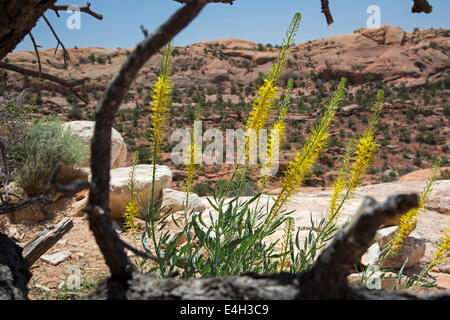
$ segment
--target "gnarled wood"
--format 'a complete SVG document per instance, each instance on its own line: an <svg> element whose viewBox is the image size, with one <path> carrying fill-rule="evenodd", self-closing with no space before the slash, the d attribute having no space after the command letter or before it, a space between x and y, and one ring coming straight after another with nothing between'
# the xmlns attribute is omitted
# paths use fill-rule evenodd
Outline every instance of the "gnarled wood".
<svg viewBox="0 0 450 320"><path fill-rule="evenodd" d="M39 19L44 13L45 11L53 6L56 0L17 0L13 1L9 0L0 0L0 59L4 58L8 53L12 52L15 48L34 27Z"/></svg>
<svg viewBox="0 0 450 320"><path fill-rule="evenodd" d="M36 261L48 250L62 238L66 233L72 229L73 225L73 219L64 219L52 228L48 228L43 231L28 243L24 246L22 254L24 258L29 264L31 266Z"/></svg>

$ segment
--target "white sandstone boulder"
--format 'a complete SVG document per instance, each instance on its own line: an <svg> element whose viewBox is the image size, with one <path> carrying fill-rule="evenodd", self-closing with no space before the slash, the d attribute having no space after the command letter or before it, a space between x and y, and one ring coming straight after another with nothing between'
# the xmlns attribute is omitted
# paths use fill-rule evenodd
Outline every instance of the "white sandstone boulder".
<svg viewBox="0 0 450 320"><path fill-rule="evenodd" d="M186 207L186 203L188 199L188 204L187 209L190 213L192 211L197 212L205 209L206 207L205 205L198 195L194 193L189 193L189 197L187 200L186 192L179 191L170 189L163 189L162 202L161 206L164 212L169 212L169 210L173 213L179 211L184 211Z"/></svg>
<svg viewBox="0 0 450 320"><path fill-rule="evenodd" d="M128 186L130 167L124 167L111 170L110 173L110 188L109 203L111 215L113 219L122 219L125 208L131 197L129 186ZM138 196L139 203L146 207L147 201L151 200L152 186L153 165L140 164L136 166L135 173L135 191ZM159 201L161 198L162 190L170 186L172 179L172 173L169 167L162 165L156 165L155 177L154 196L154 201Z"/></svg>
<svg viewBox="0 0 450 320"><path fill-rule="evenodd" d="M111 145L111 169L122 167L126 165L127 151L127 147L122 136L116 129L112 128ZM71 121L63 124L64 128L69 128L73 134L78 136L83 139L90 144L94 132L95 122L93 121ZM90 148L89 153L87 158L83 166L90 167Z"/></svg>

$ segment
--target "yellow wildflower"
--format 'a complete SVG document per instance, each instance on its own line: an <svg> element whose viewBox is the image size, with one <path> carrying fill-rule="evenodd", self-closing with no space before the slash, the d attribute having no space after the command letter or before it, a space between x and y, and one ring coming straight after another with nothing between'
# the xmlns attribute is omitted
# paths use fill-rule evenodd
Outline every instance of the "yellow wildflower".
<svg viewBox="0 0 450 320"><path fill-rule="evenodd" d="M393 239L390 243L390 249L387 255L391 255L395 253L404 241L416 227L417 217L424 208L430 194L432 190L432 186L437 178L437 172L440 165L440 157L437 157L433 165L432 172L431 176L427 182L423 191L419 199L418 207L410 209L407 213L402 216L400 220L399 227Z"/></svg>
<svg viewBox="0 0 450 320"><path fill-rule="evenodd" d="M160 147L162 140L162 135L163 128L166 122L167 107L171 104L171 93L172 87L169 79L171 60L173 48L173 44L171 41L165 48L163 52L163 56L161 72L153 88L152 100L150 104L152 113L151 120L152 124L151 133L151 140L153 147L154 159L160 154Z"/></svg>
<svg viewBox="0 0 450 320"><path fill-rule="evenodd" d="M276 86L278 82L279 77L285 66L288 54L292 45L293 45L295 36L298 30L301 18L300 13L296 13L286 34L286 37L283 41L282 47L275 63L272 65L270 73L263 79L264 83L258 90L258 97L252 103L252 109L250 112L246 127L246 129L254 129L258 135L259 130L265 127L267 120L268 114L273 105L277 91L280 89Z"/></svg>
<svg viewBox="0 0 450 320"><path fill-rule="evenodd" d="M264 79L264 84L259 88L258 93L259 97L255 99L252 103L253 108L250 112L248 121L247 122L247 129L252 129L257 132L261 129L265 127L269 111L273 106L273 102L279 87L275 87L273 83L267 79Z"/></svg>
<svg viewBox="0 0 450 320"><path fill-rule="evenodd" d="M124 228L127 230L131 231L133 238L137 237L136 236L136 231L137 227L135 222L135 218L139 215L139 208L138 203L136 199L133 199L128 202L126 206L124 215L125 221Z"/></svg>
<svg viewBox="0 0 450 320"><path fill-rule="evenodd" d="M446 259L450 249L450 227L447 227L444 231L444 233L441 239L437 249L431 262L430 265L433 266L437 265L442 262Z"/></svg>
<svg viewBox="0 0 450 320"><path fill-rule="evenodd" d="M377 149L375 135L375 130L378 123L383 104L384 97L384 93L382 90L378 90L377 99L374 108L374 112L368 128L364 134L363 138L360 138L356 147L356 156L353 162L352 167L353 169L350 178L348 182L348 194L352 193L360 184L362 176L365 174L367 169L371 163L375 154Z"/></svg>
<svg viewBox="0 0 450 320"><path fill-rule="evenodd" d="M187 157L188 156L186 168L187 173L186 182L186 188L189 189L192 183L194 176L196 168L195 167L195 156L201 152L195 142L195 126L191 132L189 148L187 153L188 153ZM198 121L200 117L201 104L197 102L197 105L195 113L194 121Z"/></svg>
<svg viewBox="0 0 450 320"><path fill-rule="evenodd" d="M292 248L291 244L292 244L294 230L295 228L294 218L292 217L288 217L285 222L285 226L283 238L283 242L280 256L280 260L277 267L277 272L287 271L289 267L289 256L291 252Z"/></svg>
<svg viewBox="0 0 450 320"><path fill-rule="evenodd" d="M128 184L130 191L130 200L126 206L124 216L125 220L125 224L124 226L126 230L131 230L133 237L135 237L137 228L135 223L135 219L139 213L139 208L135 190L135 174L136 166L138 162L139 154L137 150L134 155L134 159L133 159L131 168L130 168Z"/></svg>
<svg viewBox="0 0 450 320"><path fill-rule="evenodd" d="M289 79L286 93L282 102L278 118L274 126L269 135L268 141L267 145L266 162L264 166L264 172L262 177L263 185L267 176L272 165L272 155L279 155L279 147L282 142L284 135L284 130L286 121L287 113L289 107L290 101L290 97L292 92L293 86L293 80Z"/></svg>
<svg viewBox="0 0 450 320"><path fill-rule="evenodd" d="M342 196L345 188L346 184L347 165L350 159L350 157L353 151L354 144L354 140L352 138L349 142L340 167L338 176L333 186L333 191L331 197L329 209L329 217L334 220L336 217L336 211L338 207L337 202Z"/></svg>
<svg viewBox="0 0 450 320"><path fill-rule="evenodd" d="M308 139L304 145L301 152L298 152L294 160L290 161L284 178L281 183L282 189L272 208L269 216L265 222L269 224L277 217L282 206L288 199L291 195L294 189L300 186L303 182L307 174L311 169L319 154L322 150L328 137L328 130L336 112L338 107L342 101L346 91L345 89L346 79L342 78L338 88L328 107L326 109L324 114L312 131Z"/></svg>

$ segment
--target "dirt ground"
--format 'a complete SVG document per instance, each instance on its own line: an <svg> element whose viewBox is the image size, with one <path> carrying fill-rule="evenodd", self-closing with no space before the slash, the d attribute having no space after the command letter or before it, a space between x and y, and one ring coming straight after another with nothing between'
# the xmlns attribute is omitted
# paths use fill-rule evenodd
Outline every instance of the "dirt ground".
<svg viewBox="0 0 450 320"><path fill-rule="evenodd" d="M53 207L54 215L44 221L22 224L11 224L6 216L0 218L0 231L4 232L14 239L21 248L46 228L52 227L64 219L71 218L73 222L73 228L67 233L50 249L44 255L48 255L63 251L71 251L70 257L57 265L53 265L39 258L31 267L32 277L29 283L29 298L34 300L47 299L68 299L76 295L85 294L94 290L98 281L108 276L109 271L93 235L89 228L87 217L81 214L80 208L84 205L87 199L83 196L78 195L73 198L61 198ZM81 285L72 289L65 280L77 269L81 271ZM131 232L126 232L122 230L119 234L121 238L129 243L134 244ZM142 251L139 239L135 242ZM133 262L135 256L128 253ZM140 223L141 229L144 223Z"/></svg>

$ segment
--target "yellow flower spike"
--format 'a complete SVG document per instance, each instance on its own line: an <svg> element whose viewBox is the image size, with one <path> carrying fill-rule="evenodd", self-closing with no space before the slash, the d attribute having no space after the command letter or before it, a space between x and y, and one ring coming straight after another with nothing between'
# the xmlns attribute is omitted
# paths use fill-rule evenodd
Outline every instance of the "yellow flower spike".
<svg viewBox="0 0 450 320"><path fill-rule="evenodd" d="M151 118L152 125L151 132L151 142L154 149L154 153L157 157L161 152L160 148L162 140L162 135L163 128L166 122L167 108L171 102L171 94L172 88L169 77L170 73L170 69L173 47L173 43L171 42L164 48L161 72L153 88L153 92L151 96L152 100L150 104L150 108L152 113Z"/></svg>
<svg viewBox="0 0 450 320"><path fill-rule="evenodd" d="M352 165L353 169L348 183L348 190L350 194L360 185L361 179L364 174L372 161L377 149L374 137L370 135L363 137L359 139L356 149L356 156Z"/></svg>
<svg viewBox="0 0 450 320"><path fill-rule="evenodd" d="M450 250L450 227L447 227L444 231L443 235L439 242L440 243L438 246L430 265L433 266L437 265L445 260Z"/></svg>
<svg viewBox="0 0 450 320"><path fill-rule="evenodd" d="M322 150L328 137L328 130L336 112L346 92L345 86L346 82L346 78L342 78L337 90L330 103L327 107L323 115L312 131L308 139L303 146L302 151L297 153L295 159L289 162L288 168L284 178L281 183L282 189L272 208L270 213L265 223L268 225L277 217L279 212L291 195L295 188L299 187L303 182L307 174L311 169L319 154Z"/></svg>
<svg viewBox="0 0 450 320"><path fill-rule="evenodd" d="M133 238L137 237L136 236L136 230L137 228L135 223L135 219L139 213L139 208L135 191L135 176L136 166L138 162L139 155L138 151L136 151L133 159L131 168L129 173L129 177L128 184L130 191L130 200L126 206L124 215L125 221L124 228L132 232Z"/></svg>
<svg viewBox="0 0 450 320"><path fill-rule="evenodd" d="M125 221L124 228L127 230L131 231L133 238L137 237L136 236L136 231L137 227L135 222L135 218L139 215L139 207L137 201L138 200L130 200L126 206L124 215Z"/></svg>
<svg viewBox="0 0 450 320"><path fill-rule="evenodd" d="M188 151L188 156L186 168L187 173L186 176L186 189L189 190L193 180L196 169L195 164L195 156L201 152L198 148L195 142L195 136L194 129L193 127L190 138L190 143ZM194 121L199 121L200 117L201 106L200 102L198 102L196 107L194 119Z"/></svg>
<svg viewBox="0 0 450 320"><path fill-rule="evenodd" d="M260 129L265 128L269 111L273 106L274 101L276 97L276 93L280 89L276 86L280 75L284 68L292 45L293 45L295 36L299 28L301 17L301 13L296 13L286 34L286 38L283 40L283 44L279 54L275 63L272 65L270 73L264 78L264 84L258 89L258 97L252 103L252 109L250 112L246 127L246 129L253 129L258 133Z"/></svg>
<svg viewBox="0 0 450 320"><path fill-rule="evenodd" d="M290 99L293 88L293 80L291 77L288 81L287 90L281 105L278 118L273 128L269 134L267 146L266 158L266 162L263 168L263 174L261 179L263 186L268 174L270 173L270 169L272 165L272 155L279 155L279 149L283 139L287 113L290 103Z"/></svg>
<svg viewBox="0 0 450 320"><path fill-rule="evenodd" d="M285 39L283 39L281 51L277 57L277 61L272 66L268 79L273 82L278 82L278 79L284 68L290 49L294 42L294 39L299 28L300 23L301 19L301 13L296 13L293 18L289 27L286 33Z"/></svg>
<svg viewBox="0 0 450 320"><path fill-rule="evenodd" d="M432 187L437 178L437 174L441 161L440 157L436 157L436 158L433 164L432 172L431 176L427 182L423 191L420 197L418 207L411 209L405 214L401 217L398 230L395 234L393 239L390 243L390 249L387 255L393 255L400 248L402 244L414 229L415 229L417 221L417 217L423 210L427 201L432 190Z"/></svg>
<svg viewBox="0 0 450 320"><path fill-rule="evenodd" d="M377 94L377 98L373 110L373 114L367 130L365 132L362 138L360 138L356 147L356 156L351 167L353 168L348 184L348 194L352 193L360 184L362 176L365 174L369 166L372 162L377 149L375 135L376 127L378 123L383 105L384 99L384 92L380 89Z"/></svg>
<svg viewBox="0 0 450 320"><path fill-rule="evenodd" d="M355 140L351 139L348 144L347 149L345 153L340 167L338 176L333 186L329 209L329 215L328 213L329 218L335 220L337 217L337 213L336 211L338 207L337 203L339 199L343 196L343 192L346 186L346 175L348 170L347 166L354 148L354 141Z"/></svg>
<svg viewBox="0 0 450 320"><path fill-rule="evenodd" d="M291 245L294 235L295 224L294 219L293 217L288 217L285 222L285 226L283 238L283 242L281 251L280 258L277 268L277 272L287 271L289 267L289 256L291 252Z"/></svg>

